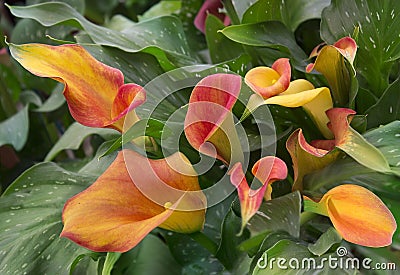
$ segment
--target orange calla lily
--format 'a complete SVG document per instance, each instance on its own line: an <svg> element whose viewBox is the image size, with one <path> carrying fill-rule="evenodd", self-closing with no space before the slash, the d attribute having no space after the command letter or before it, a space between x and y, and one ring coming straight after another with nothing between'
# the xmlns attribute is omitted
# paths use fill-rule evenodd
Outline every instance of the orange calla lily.
<svg viewBox="0 0 400 275"><path fill-rule="evenodd" d="M70 112L74 119L85 126L94 127L106 127L113 128L122 132L123 128L124 118L126 114L144 102L146 98L145 91L141 86L132 83L124 84L124 76L120 70L110 67L98 61L89 54L81 45L69 44L58 46L53 46L41 44L28 44L22 45L8 44L12 55L25 69L38 76L43 77L48 77L63 83L65 86L63 93L67 101ZM136 114L132 117L136 118Z"/></svg>
<svg viewBox="0 0 400 275"><path fill-rule="evenodd" d="M380 247L392 244L392 237L397 227L396 222L391 212L379 198L373 193L367 189L357 185L346 184L335 187L327 192L317 204L306 197L304 203L305 211L309 211L328 216L336 229L343 238L348 241L359 245L371 247Z"/></svg>
<svg viewBox="0 0 400 275"><path fill-rule="evenodd" d="M257 94L250 96L247 106L247 109L243 117L247 116L261 105L266 104L272 104L287 107L302 107L310 116L314 121L321 132L327 139L333 137L326 125L329 121L325 113L329 109L333 107L331 95L329 89L325 87L319 88L315 88L312 83L304 79L300 79L290 82L291 74L291 68L288 58L281 58L274 62L272 68L266 67L257 67L252 69L246 74L245 79L246 84Z"/></svg>
<svg viewBox="0 0 400 275"><path fill-rule="evenodd" d="M287 168L285 163L277 157L268 156L263 158L262 158L255 163L252 169L253 175L264 185L256 190L250 189L244 174L241 163L236 163L229 172L231 183L236 187L238 194L241 207L242 223L241 231L243 230L250 218L256 214L264 198L270 200L272 190L271 185L274 181L286 179L287 175Z"/></svg>
<svg viewBox="0 0 400 275"><path fill-rule="evenodd" d="M66 237L79 244L93 251L124 252L134 247L152 230L158 226L162 228L181 233L192 233L202 229L205 219L206 198L201 191L195 171L185 156L179 152L164 159L158 160L150 160L133 151L123 149L107 170L87 189L68 200L64 207L62 215L64 226L61 236ZM153 189L162 186L167 187L162 193L162 201L157 198L148 197L141 190L143 183L148 188ZM135 173L140 173L141 182L136 182L137 176L131 176L133 166L138 167ZM179 171L171 167L170 162L175 167L181 167Z"/></svg>
<svg viewBox="0 0 400 275"><path fill-rule="evenodd" d="M330 120L328 126L335 138L331 140L314 140L309 144L305 139L301 129L296 130L288 139L286 145L288 151L292 159L294 171L294 177L293 190L302 190L303 186L302 181L305 175L317 170L321 169L334 161L339 155L339 151L334 149L337 148L344 152L361 164L376 171L387 172L391 171L387 161L381 152L350 126L350 123L355 113L355 110L344 108L334 108L327 111L327 115Z"/></svg>
<svg viewBox="0 0 400 275"><path fill-rule="evenodd" d="M371 144L360 134L349 125L356 112L353 110L346 108L334 108L327 111L327 115L331 121L328 125L329 129L333 132L335 139L333 140L317 140L312 142L313 146L330 151L335 147L340 149L364 166L379 172L390 173L391 169L388 162L382 153L375 147Z"/></svg>
<svg viewBox="0 0 400 275"><path fill-rule="evenodd" d="M188 111L185 120L185 134L190 144L200 152L210 156L214 156L228 165L231 162L243 161L243 154L237 132L236 131L231 111L238 97L241 87L241 76L230 74L215 74L206 77L199 82L193 90L189 102Z"/></svg>
<svg viewBox="0 0 400 275"><path fill-rule="evenodd" d="M340 152L338 150L334 150L330 151L318 148L313 146L307 142L303 134L301 129L297 129L296 131L291 134L286 143L287 149L292 159L294 175L294 179L292 189L295 190L303 190L303 179L305 175L323 168L334 161L338 157Z"/></svg>

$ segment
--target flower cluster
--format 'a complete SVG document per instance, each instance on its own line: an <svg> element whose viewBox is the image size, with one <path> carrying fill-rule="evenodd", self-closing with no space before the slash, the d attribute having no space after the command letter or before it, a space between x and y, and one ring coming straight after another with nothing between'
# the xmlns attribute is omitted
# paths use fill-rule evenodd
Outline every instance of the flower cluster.
<svg viewBox="0 0 400 275"><path fill-rule="evenodd" d="M87 189L67 201L63 211L64 229L60 235L94 251L109 251L124 252L135 246L154 228L159 227L181 233L191 233L201 230L204 224L207 200L200 187L197 174L187 157L181 151L159 160L149 159L132 150L122 150L108 169ZM255 92L250 97L242 118L247 117L260 106L265 104L289 107L302 107L310 116L326 140L317 140L308 144L301 129L294 131L288 139L286 145L292 159L294 175L293 191L303 189L302 182L305 175L329 165L345 152L363 164L363 158L350 152L360 149L354 140L361 137L351 128L350 122L356 111L345 108L335 108L330 89L326 87L315 88L312 83L304 79L291 80L291 68L289 58L280 58L269 67L256 67L247 72L243 80ZM136 114L126 123L125 117L146 101L146 92L141 86L132 83L124 84L124 78L121 72L94 59L82 46L76 45L51 46L39 44L10 45L11 54L24 67L35 75L52 78L64 84L64 94L73 117L81 124L92 127L108 127L123 132L124 126L128 129L139 120ZM233 109L241 91L242 79L239 75L222 73L206 76L192 89L185 121L185 135L191 146L200 152L218 159L228 168L231 182L237 191L241 207L242 232L248 222L256 213L264 200L271 200L272 182L286 179L288 171L285 162L274 156L261 157L253 166L252 173L262 186L253 190L249 185L243 168L244 158L238 134L235 128ZM347 241L366 246L376 247L389 245L397 225L391 213L379 198L366 188L355 185L344 184L331 189L321 199L304 196L305 210L328 216L339 233ZM328 62L331 55L340 55L352 65L357 47L353 39L346 37L332 45L326 45L312 52L312 56L317 56L315 63L308 65L307 71L314 69L324 72L324 63ZM201 18L200 14L196 20L201 30ZM332 95L340 102L341 95ZM153 190L151 197L147 196L149 190Z"/></svg>

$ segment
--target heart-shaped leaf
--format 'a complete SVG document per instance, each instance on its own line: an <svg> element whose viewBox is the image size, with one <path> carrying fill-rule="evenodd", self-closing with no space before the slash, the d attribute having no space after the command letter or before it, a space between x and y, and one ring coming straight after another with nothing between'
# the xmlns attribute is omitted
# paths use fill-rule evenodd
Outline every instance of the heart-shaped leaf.
<svg viewBox="0 0 400 275"><path fill-rule="evenodd" d="M299 237L300 230L301 197L299 192L294 192L263 203L257 213L249 220L248 227L253 237L254 236L267 232L281 230L288 232L295 237Z"/></svg>
<svg viewBox="0 0 400 275"><path fill-rule="evenodd" d="M71 264L77 256L90 252L66 239L58 238L62 228L61 211L66 200L82 190L95 180L95 178L67 171L52 163L42 163L31 168L22 174L4 193L0 199L0 218L2 222L0 226L0 274L40 274L44 273L51 274L67 274Z"/></svg>

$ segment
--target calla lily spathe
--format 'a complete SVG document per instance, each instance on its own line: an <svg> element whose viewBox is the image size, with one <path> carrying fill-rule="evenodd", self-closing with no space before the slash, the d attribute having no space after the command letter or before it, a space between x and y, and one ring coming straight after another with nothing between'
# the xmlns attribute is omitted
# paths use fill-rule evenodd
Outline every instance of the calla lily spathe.
<svg viewBox="0 0 400 275"><path fill-rule="evenodd" d="M310 57L316 57L315 63L311 63L306 67L306 71L310 72L314 69L324 75L328 82L331 89L334 100L335 106L347 106L348 102L350 98L349 93L352 88L352 79L356 73L353 63L357 52L357 43L350 37L343 37L332 45L317 46L311 53ZM345 65L345 61L346 59L350 66Z"/></svg>
<svg viewBox="0 0 400 275"><path fill-rule="evenodd" d="M267 67L257 67L250 70L245 77L245 82L256 94L250 96L247 106L247 110L244 115L244 118L260 106L264 104L272 104L287 107L302 107L308 113L322 133L327 138L331 138L332 134L327 127L328 119L325 112L333 106L330 90L325 87L319 88L315 88L312 83L304 79L300 79L290 82L291 74L291 67L288 58L282 58L275 61L271 68Z"/></svg>
<svg viewBox="0 0 400 275"><path fill-rule="evenodd" d="M250 188L244 174L241 163L236 163L229 172L231 183L236 187L241 207L242 224L241 231L243 230L250 218L256 214L264 198L270 201L272 189L271 185L274 181L286 179L287 175L287 168L285 163L279 158L271 156L263 157L255 163L252 169L253 174L262 184L262 186L256 190Z"/></svg>
<svg viewBox="0 0 400 275"><path fill-rule="evenodd" d="M338 157L340 152L336 148L340 149L364 166L380 172L389 172L391 171L386 159L379 150L372 145L350 126L350 123L355 114L355 110L344 108L333 108L327 111L327 115L330 121L328 127L334 135L334 139L330 140L313 140L310 145L306 140L301 129L295 130L288 139L286 145L288 151L292 158L294 173L294 177L293 190L302 190L303 186L302 181L305 175L322 168L333 162Z"/></svg>
<svg viewBox="0 0 400 275"><path fill-rule="evenodd" d="M343 238L348 241L359 245L371 247L378 247L387 246L392 243L392 237L397 227L396 222L392 214L382 201L373 193L367 189L358 185L344 184L333 188L326 193L319 202L315 203L308 198L304 199L305 210L318 213L329 217L336 229Z"/></svg>
<svg viewBox="0 0 400 275"><path fill-rule="evenodd" d="M223 8L223 4L221 0L205 0L198 13L195 18L194 23L195 27L203 33L205 33L205 27L206 21L208 14L211 14L217 17L223 22L226 27L230 24L230 20L229 16L225 13L221 12Z"/></svg>
<svg viewBox="0 0 400 275"><path fill-rule="evenodd" d="M289 87L291 76L291 67L288 58L280 58L274 62L271 68L263 66L257 67L252 69L246 74L245 79L246 84L255 92L260 95L263 99L267 99L271 97L279 94L285 91Z"/></svg>
<svg viewBox="0 0 400 275"><path fill-rule="evenodd" d="M162 228L181 233L192 233L202 229L205 219L206 199L200 188L197 175L185 156L178 152L164 159L156 160L148 159L133 151L123 149L111 165L89 188L69 199L64 206L62 217L64 226L61 236L66 237L79 244L93 251L124 252L134 247L152 230L158 226ZM164 186L161 201L159 197L153 198L142 191L147 188L157 190ZM137 176L139 172L141 182L136 182ZM130 175L135 172L136 177ZM178 166L180 170L175 170ZM169 165L173 164L174 168Z"/></svg>
<svg viewBox="0 0 400 275"><path fill-rule="evenodd" d="M231 162L235 163L243 160L243 154L237 132L234 125L233 116L231 111L239 95L241 87L241 76L230 74L214 74L204 78L196 85L191 94L189 102L188 111L185 120L185 134L190 144L198 151L207 155L216 157L227 165Z"/></svg>
<svg viewBox="0 0 400 275"><path fill-rule="evenodd" d="M343 37L336 42L332 45L326 45L326 43L323 43L314 48L310 55L310 58L315 57L317 57L317 59L315 63L311 63L307 65L306 70L307 72L311 72L314 68L316 65L318 59L318 56L320 60L325 58L319 56L319 55L323 56L325 51L334 50L341 54L343 57L347 59L352 66L354 66L353 65L357 50L357 45L355 41L350 37Z"/></svg>
<svg viewBox="0 0 400 275"><path fill-rule="evenodd" d="M67 101L70 112L76 121L86 126L93 127L107 127L115 129L122 132L124 125L124 119L127 114L145 101L146 97L145 91L141 86L132 83L124 84L124 76L120 70L110 67L98 61L89 54L82 46L74 44L69 44L58 46L53 46L41 44L28 44L22 45L8 44L12 55L25 69L38 76L43 77L48 77L58 81L65 85L63 93ZM124 127L129 127L138 119L134 113L130 125Z"/></svg>

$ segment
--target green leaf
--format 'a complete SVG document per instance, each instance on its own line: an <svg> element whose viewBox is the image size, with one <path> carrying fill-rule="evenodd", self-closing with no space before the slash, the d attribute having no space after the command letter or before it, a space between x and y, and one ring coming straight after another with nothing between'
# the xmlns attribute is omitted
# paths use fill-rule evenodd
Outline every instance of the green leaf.
<svg viewBox="0 0 400 275"><path fill-rule="evenodd" d="M118 48L126 52L145 52L155 56L164 70L169 70L173 69L177 66L189 65L195 62L190 56L189 48L185 39L181 23L176 17L170 16L158 17L153 19L138 23L133 26L121 31L116 31L93 24L72 8L64 3L50 2L26 7L9 7L12 14L18 17L34 19L46 27L62 23L67 24L72 24L85 30L86 32L96 44ZM159 33L159 35L154 34Z"/></svg>
<svg viewBox="0 0 400 275"><path fill-rule="evenodd" d="M28 105L27 105L16 114L9 118L4 121L0 122L0 146L5 144L9 144L13 146L18 151L22 149L26 142L28 135L29 128Z"/></svg>
<svg viewBox="0 0 400 275"><path fill-rule="evenodd" d="M138 17L140 21L160 16L171 15L175 13L180 12L179 11L181 7L181 1L171 0L167 1L163 0L165 1L161 1L153 6L149 9L142 15Z"/></svg>
<svg viewBox="0 0 400 275"><path fill-rule="evenodd" d="M251 233L252 237L261 234L268 232L282 230L287 232L294 237L299 237L300 231L301 194L297 191L286 195L263 203L257 212L250 220L247 226Z"/></svg>
<svg viewBox="0 0 400 275"><path fill-rule="evenodd" d="M203 35L194 25L194 19L202 4L203 4L203 0L186 0L181 2L181 8L178 16L182 23L184 32L185 32L188 42L189 46L193 51L198 52L206 48L206 43Z"/></svg>
<svg viewBox="0 0 400 275"><path fill-rule="evenodd" d="M259 264L256 264L252 274L280 274L291 274L295 275L306 274L312 274L316 272L320 274L358 274L358 270L350 265L349 263L347 267L346 264L340 265L339 262L347 263L354 261L347 255L340 258L336 253L326 254L321 257L316 257L311 254L307 247L298 242L284 239L279 241L273 246L266 251L264 253L260 258L256 259ZM333 258L333 262L337 263L333 273L332 262Z"/></svg>
<svg viewBox="0 0 400 275"><path fill-rule="evenodd" d="M359 87L355 101L355 105L358 107L356 109L358 113L363 114L367 113L368 109L370 108L377 103L378 99L371 91L365 88L361 87Z"/></svg>
<svg viewBox="0 0 400 275"><path fill-rule="evenodd" d="M352 159L347 157L347 158L338 160L326 167L320 170L305 176L303 180L303 187L305 192L308 193L309 191L314 192L324 193L335 186L341 183L356 184L372 189L374 191L384 195L400 199L400 178L394 175L379 173L358 163Z"/></svg>
<svg viewBox="0 0 400 275"><path fill-rule="evenodd" d="M212 272L221 272L224 268L220 261L215 257L214 253L216 253L218 248L217 243L221 242L223 224L226 216L230 211L233 199L236 195L232 193L231 195L221 202L208 208L206 212L206 219L204 229L200 232L188 235L175 233L171 232L161 231L172 254L176 260L182 267L182 274L209 274ZM215 176L211 181L215 184ZM201 181L205 179L200 177ZM229 178L225 179L229 182ZM229 184L227 181L225 184Z"/></svg>
<svg viewBox="0 0 400 275"><path fill-rule="evenodd" d="M382 199L385 204L389 209L393 215L398 225L400 224L400 201L397 197L397 199L388 198L386 197L382 197ZM394 232L392 245L399 253L400 249L400 226L397 226L397 228L395 232ZM400 192L399 190L397 194L399 194ZM400 185L399 183L398 181L398 185Z"/></svg>
<svg viewBox="0 0 400 275"><path fill-rule="evenodd" d="M341 242L342 238L338 233L334 227L330 227L326 232L324 232L314 244L309 244L308 247L309 251L315 255L320 256L327 252L334 244L337 244Z"/></svg>
<svg viewBox="0 0 400 275"><path fill-rule="evenodd" d="M399 177L400 175L400 150L399 146L400 138L400 121L393 121L393 122L375 129L364 134L365 139L377 148L384 155L392 169Z"/></svg>
<svg viewBox="0 0 400 275"><path fill-rule="evenodd" d="M110 140L101 144L92 160L87 163L82 167L80 168L79 173L82 173L86 175L92 175L96 177L97 177L104 173L104 172L111 164L115 159L117 155L117 152L115 152L106 156L100 158L104 153L111 145L114 141L115 140Z"/></svg>
<svg viewBox="0 0 400 275"><path fill-rule="evenodd" d="M240 21L242 20L243 15L248 8L258 1L259 0L231 0L228 2L231 2L237 16Z"/></svg>
<svg viewBox="0 0 400 275"><path fill-rule="evenodd" d="M65 3L69 5L80 13L83 14L85 10L85 3L87 2L80 0L57 0L57 2L61 2ZM27 0L26 3L26 5L31 5L43 3L47 2L51 2L48 0Z"/></svg>
<svg viewBox="0 0 400 275"><path fill-rule="evenodd" d="M6 106L6 104L8 105L12 105L14 100L15 103L19 98L19 96L21 92L21 84L16 76L15 71L10 67L3 65L5 64L0 64L0 83L2 91L3 89L5 94L4 95L1 91L1 103L0 107L4 108L3 109L7 108L11 108L14 106ZM12 100L13 101L8 102L3 98L7 96L12 98Z"/></svg>
<svg viewBox="0 0 400 275"><path fill-rule="evenodd" d="M40 43L56 45L57 43L46 36L53 37L57 39L64 39L71 33L76 30L70 26L65 26L61 25L53 26L48 28L43 26L36 21L28 18L23 19L18 21L11 33L10 38L10 42L17 44L32 43ZM76 10L81 14L83 14L85 10L85 1L79 0L58 0L58 2L62 2L69 5ZM26 0L26 6L38 4L51 1L45 0Z"/></svg>
<svg viewBox="0 0 400 275"><path fill-rule="evenodd" d="M356 253L362 255L362 258L369 258L373 261L368 265L373 268L373 272L365 274L384 275L394 275L398 274L398 270L400 265L400 256L399 251L389 249L385 248L374 248L359 246L355 246ZM375 268L375 265L379 263L382 268L385 264L388 269L382 269L380 270ZM391 269L390 267L391 264Z"/></svg>
<svg viewBox="0 0 400 275"><path fill-rule="evenodd" d="M221 237L221 232L223 232L223 228L226 217L231 210L232 203L237 194L233 193L222 201L208 208L206 212L206 219L203 231L201 232L203 233L216 244L220 244L222 236ZM220 177L220 175L216 175L214 174L211 180L209 178L209 186L215 183L215 178ZM230 184L228 176L220 181L221 184ZM200 177L200 181L205 181L204 177ZM216 252L218 248L218 245L217 246Z"/></svg>
<svg viewBox="0 0 400 275"><path fill-rule="evenodd" d="M158 138L158 139L165 138L169 135L169 129L160 121L153 119L142 119L134 124L131 128L118 138L115 141L104 154L100 156L100 158L113 152L120 148L122 146L130 142L134 139L141 136L146 136Z"/></svg>
<svg viewBox="0 0 400 275"><path fill-rule="evenodd" d="M66 101L64 96L63 95L63 89L64 89L62 84L58 84L53 90L50 95L50 97L38 108L32 110L35 112L42 112L44 113L51 112L57 109L63 105Z"/></svg>
<svg viewBox="0 0 400 275"><path fill-rule="evenodd" d="M241 218L237 217L231 209L227 214L224 220L222 230L221 238L221 242L217 252L216 256L224 265L228 270L233 270L238 268L241 263L243 259L247 257L247 254L242 251L238 250L238 245L250 236L249 232L246 229L240 236L236 235L241 231Z"/></svg>
<svg viewBox="0 0 400 275"><path fill-rule="evenodd" d="M70 265L70 270L69 275L77 275L77 274L81 275L87 274L85 275L97 274L99 259L104 257L102 253L92 252L87 252L87 253L77 256L74 260Z"/></svg>
<svg viewBox="0 0 400 275"><path fill-rule="evenodd" d="M132 21L128 18L122 15L118 14L115 14L110 20L104 24L104 28L105 27L109 29L121 32L129 28L134 26L136 23Z"/></svg>
<svg viewBox="0 0 400 275"><path fill-rule="evenodd" d="M361 164L371 169L378 171L378 172L389 173L391 172L388 161L382 153L374 146L367 141L363 136L353 129L354 128L349 127L347 131L349 133L346 141L336 146L354 159Z"/></svg>
<svg viewBox="0 0 400 275"><path fill-rule="evenodd" d="M119 134L115 130L104 128L94 128L85 126L76 122L71 125L46 156L44 161L49 161L53 159L60 152L66 149L70 149L74 150L78 149L85 138L93 134L97 134L101 136L105 139L109 139Z"/></svg>
<svg viewBox="0 0 400 275"><path fill-rule="evenodd" d="M38 94L31 90L24 90L20 95L20 102L24 104L25 105L32 104L39 107L40 105L41 107L42 103L40 96Z"/></svg>
<svg viewBox="0 0 400 275"><path fill-rule="evenodd" d="M279 241L283 240L287 240L298 241L298 239L293 237L288 233L284 231L275 231L269 233L265 235L262 241L257 244L257 246L252 247L252 249L248 251L249 255L253 257L253 260L250 267L250 270L254 270L254 269L257 264L258 259L260 259L263 255L265 251L269 249L273 246Z"/></svg>
<svg viewBox="0 0 400 275"><path fill-rule="evenodd" d="M188 235L171 232L167 232L163 235L170 250L172 255L179 264L183 267L181 274L209 274L213 272L220 273L223 269L222 264L207 250L188 236Z"/></svg>
<svg viewBox="0 0 400 275"><path fill-rule="evenodd" d="M217 63L233 59L244 53L243 46L229 39L221 33L218 32L226 27L221 20L215 16L211 14L209 14L206 19L205 28L206 39L210 55L211 60L213 63Z"/></svg>
<svg viewBox="0 0 400 275"><path fill-rule="evenodd" d="M367 116L368 128L376 127L380 125L388 123L395 120L400 120L400 92L399 94L400 86L400 78L398 78L387 88L378 102L366 111Z"/></svg>
<svg viewBox="0 0 400 275"><path fill-rule="evenodd" d="M284 239L279 241L273 246L266 251L260 259L259 264L254 269L252 274L282 274L283 271L286 274L301 274L299 269L295 269L288 266L289 260L294 259L298 259L300 263L303 258L309 258L313 256L306 247L289 240ZM286 266L285 270L279 268L276 262L269 260L273 258L276 260L278 258L282 258L286 260L284 266Z"/></svg>
<svg viewBox="0 0 400 275"><path fill-rule="evenodd" d="M275 20L283 22L293 33L301 23L310 19L320 18L323 9L330 4L330 0L288 0L284 1L278 0L259 0L246 10L243 16L242 23L254 23Z"/></svg>
<svg viewBox="0 0 400 275"><path fill-rule="evenodd" d="M70 26L61 25L49 27L45 27L36 21L28 18L24 18L17 23L11 34L10 42L17 44L32 43L43 43L48 44L57 45L57 43L46 36L49 36L58 39L65 39L72 31L77 29Z"/></svg>
<svg viewBox="0 0 400 275"><path fill-rule="evenodd" d="M251 59L250 55L246 54L243 54L238 57L215 65L217 67L224 68L239 75L244 76L249 69L251 63Z"/></svg>
<svg viewBox="0 0 400 275"><path fill-rule="evenodd" d="M136 83L143 86L158 76L164 73L163 69L162 69L154 56L149 54L140 52L136 53L128 53L116 48L113 48L96 45L91 45L85 44L84 47L98 60L110 66L117 68L123 72L126 82ZM86 41L83 36L78 36L78 42L83 43L93 43L90 41Z"/></svg>
<svg viewBox="0 0 400 275"><path fill-rule="evenodd" d="M167 274L181 274L182 268L175 260L172 256L166 244L162 240L151 234L150 234L141 241L141 243L131 250L125 253L123 253L115 264L111 274L116 275L144 274L150 275Z"/></svg>
<svg viewBox="0 0 400 275"><path fill-rule="evenodd" d="M358 73L362 75L366 82L366 87L379 97L387 87L390 70L395 61L400 57L400 30L398 26L400 22L400 2L396 0L387 0L377 1L373 0L353 1L346 1L332 0L331 5L323 11L322 15L321 30L321 35L324 40L330 44L332 44L342 37L352 35L356 27L360 27L357 40L358 50L355 62Z"/></svg>
<svg viewBox="0 0 400 275"><path fill-rule="evenodd" d="M93 22L101 23L107 20L113 12L117 7L119 2L118 0L85 0L86 7L85 12L85 17L86 17Z"/></svg>
<svg viewBox="0 0 400 275"><path fill-rule="evenodd" d="M94 181L95 177L89 177L82 174L72 173L63 169L52 163L42 163L32 167L21 175L4 193L0 200L0 239L0 274L24 274L68 274L70 265L76 257L89 251L64 238L58 238L62 228L61 211L66 200L81 191Z"/></svg>
<svg viewBox="0 0 400 275"><path fill-rule="evenodd" d="M221 31L225 36L234 41L242 44L251 46L272 48L291 55L295 59L298 64L306 65L305 61L307 57L303 50L298 46L294 37L293 33L288 30L281 22L274 21L230 26L225 28Z"/></svg>

